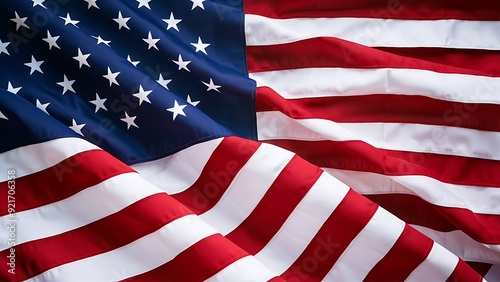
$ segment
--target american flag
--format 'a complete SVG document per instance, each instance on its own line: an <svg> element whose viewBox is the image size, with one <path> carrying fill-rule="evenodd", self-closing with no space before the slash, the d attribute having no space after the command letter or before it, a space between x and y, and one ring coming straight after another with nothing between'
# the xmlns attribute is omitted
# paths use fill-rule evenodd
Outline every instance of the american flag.
<svg viewBox="0 0 500 282"><path fill-rule="evenodd" d="M392 0L323 1L233 0L120 0L20 0L0 5L0 168L0 228L0 280L13 281L199 281L204 280L245 281L376 281L465 281L500 280L499 169L495 147L499 144L499 121L495 116L499 101L500 5L492 1L463 2Z"/></svg>

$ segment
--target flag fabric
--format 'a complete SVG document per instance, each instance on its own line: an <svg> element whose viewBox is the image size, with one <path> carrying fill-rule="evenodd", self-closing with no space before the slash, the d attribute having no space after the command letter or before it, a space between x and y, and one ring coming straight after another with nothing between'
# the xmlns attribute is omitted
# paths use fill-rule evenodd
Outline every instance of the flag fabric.
<svg viewBox="0 0 500 282"><path fill-rule="evenodd" d="M459 256L483 274L488 270L498 273L500 235L499 198L499 158L496 147L500 144L497 113L499 109L500 73L500 36L500 5L493 1L328 1L275 1L253 0L246 2L246 25L250 76L257 81L257 119L259 139L288 149L325 170Z"/></svg>
<svg viewBox="0 0 500 282"><path fill-rule="evenodd" d="M23 0L0 5L0 191L3 202L0 206L0 280L13 281L218 281L356 281L367 280L476 281L500 279L498 244L496 133L497 51L498 4L487 1L448 9L445 2L431 3L368 1L325 3L318 1L246 1L222 0L185 0L179 1Z"/></svg>

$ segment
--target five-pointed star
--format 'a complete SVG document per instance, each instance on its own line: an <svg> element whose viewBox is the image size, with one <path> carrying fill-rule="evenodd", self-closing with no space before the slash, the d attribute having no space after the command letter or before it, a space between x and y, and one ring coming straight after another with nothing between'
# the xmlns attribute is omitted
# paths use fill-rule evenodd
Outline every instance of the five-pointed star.
<svg viewBox="0 0 500 282"><path fill-rule="evenodd" d="M131 63L135 67L141 62L139 61L132 61L131 57L130 56L129 54L127 57L127 61Z"/></svg>
<svg viewBox="0 0 500 282"><path fill-rule="evenodd" d="M92 8L90 7L94 7L98 9L99 9L99 8L96 3L97 0L83 0L88 3L88 9Z"/></svg>
<svg viewBox="0 0 500 282"><path fill-rule="evenodd" d="M82 128L87 124L76 124L78 123L74 120L76 119L72 119L72 126L70 126L71 129L77 133L83 136L85 135L81 132Z"/></svg>
<svg viewBox="0 0 500 282"><path fill-rule="evenodd" d="M56 47L56 48L60 49L56 41L58 40L60 36L53 36L51 35L49 30L47 30L47 36L46 38L42 38L42 40L46 41L49 45L49 49L50 51L52 47Z"/></svg>
<svg viewBox="0 0 500 282"><path fill-rule="evenodd" d="M108 46L109 47L110 47L109 43L111 43L111 41L105 40L100 36L90 36L93 38L97 39L97 45L101 44L102 43Z"/></svg>
<svg viewBox="0 0 500 282"><path fill-rule="evenodd" d="M16 94L20 91L22 87L18 87L14 88L9 80L8 83L7 91L11 93Z"/></svg>
<svg viewBox="0 0 500 282"><path fill-rule="evenodd" d="M172 60L172 61L178 65L178 70L184 69L188 71L189 73L190 71L187 67L187 65L192 61L183 61L181 54L179 54L178 61Z"/></svg>
<svg viewBox="0 0 500 282"><path fill-rule="evenodd" d="M150 5L149 7L149 2L152 0L136 0L138 3L138 8L142 8L140 7L144 6L149 9L151 10Z"/></svg>
<svg viewBox="0 0 500 282"><path fill-rule="evenodd" d="M125 118L122 118L121 120L127 123L127 130L132 126L134 126L138 128L140 127L136 125L134 121L136 118L136 116L129 116L127 112L125 112Z"/></svg>
<svg viewBox="0 0 500 282"><path fill-rule="evenodd" d="M95 105L95 113L97 113L99 109L103 109L103 110L107 111L107 109L104 104L105 103L107 99L106 98L102 99L100 97L97 92L96 95L96 99L94 100L92 100L89 102Z"/></svg>
<svg viewBox="0 0 500 282"><path fill-rule="evenodd" d="M72 84L76 81L74 80L68 80L66 76L65 74L62 82L58 82L57 84L63 87L63 91L62 94L64 95L68 90L74 93L76 93L72 86Z"/></svg>
<svg viewBox="0 0 500 282"><path fill-rule="evenodd" d="M59 18L63 19L65 21L64 25L72 24L74 26L78 28L77 24L80 22L77 20L72 20L69 13L67 13L66 17L59 16Z"/></svg>
<svg viewBox="0 0 500 282"><path fill-rule="evenodd" d="M171 28L173 28L178 31L179 31L177 24L181 22L183 20L181 19L175 19L173 13L172 11L169 19L162 19L164 22L168 24L167 29L168 31Z"/></svg>
<svg viewBox="0 0 500 282"><path fill-rule="evenodd" d="M193 10L197 7L199 7L203 9L204 11L204 7L203 2L206 0L190 0L193 2L192 9Z"/></svg>
<svg viewBox="0 0 500 282"><path fill-rule="evenodd" d="M168 84L173 80L169 79L164 79L161 73L159 76L159 79L157 81L160 85L167 89L169 89L168 86Z"/></svg>
<svg viewBox="0 0 500 282"><path fill-rule="evenodd" d="M210 44L203 43L200 36L199 38L198 36L198 42L196 43L189 43L192 45L197 48L195 52L201 51L205 54L207 55L206 49Z"/></svg>
<svg viewBox="0 0 500 282"><path fill-rule="evenodd" d="M143 42L144 40L147 44L148 42L148 50L152 47L153 47L158 50L159 50L157 46L156 45L157 42L161 40L159 38L157 39L152 38L151 31L149 31L148 36L148 38L143 38Z"/></svg>
<svg viewBox="0 0 500 282"><path fill-rule="evenodd" d="M150 99L149 101L148 95L151 94L152 90L149 90L145 91L142 86L143 85L140 85L138 93L134 93L133 96L137 97L139 100L139 106L145 101L151 104Z"/></svg>
<svg viewBox="0 0 500 282"><path fill-rule="evenodd" d="M15 13L15 18L11 18L10 20L16 23L16 30L17 30L22 26L28 29L29 29L29 27L25 22L27 19L27 17L22 17L24 18L19 17L19 16L16 10Z"/></svg>
<svg viewBox="0 0 500 282"><path fill-rule="evenodd" d="M32 0L33 4L33 7L37 6L37 5L42 7L46 9L46 8L43 4L43 2L46 0Z"/></svg>
<svg viewBox="0 0 500 282"><path fill-rule="evenodd" d="M187 98L187 102L193 106L195 107L201 102L199 101L192 101L190 95L188 95Z"/></svg>
<svg viewBox="0 0 500 282"><path fill-rule="evenodd" d="M11 43L9 42L2 42L0 39L0 54L5 53L8 55L10 55L7 49L5 48Z"/></svg>
<svg viewBox="0 0 500 282"><path fill-rule="evenodd" d="M48 103L42 104L37 98L36 103L36 107L45 112L45 113L50 115L47 110L47 108L50 104L50 102Z"/></svg>
<svg viewBox="0 0 500 282"><path fill-rule="evenodd" d="M80 68L84 65L90 67L89 63L87 61L88 57L92 54L83 54L80 49L79 47L78 50L78 55L72 58L79 62L79 68Z"/></svg>
<svg viewBox="0 0 500 282"><path fill-rule="evenodd" d="M173 113L173 118L174 122L176 118L179 114L185 116L187 116L186 115L183 110L186 106L187 105L179 105L177 101L175 99L174 103L174 107L166 109L169 111Z"/></svg>
<svg viewBox="0 0 500 282"><path fill-rule="evenodd" d="M121 13L121 11L119 11L118 16L118 18L113 18L113 20L119 24L119 30L123 27L130 30L130 29L127 24L127 21L130 20L130 17L126 17L124 18Z"/></svg>
<svg viewBox="0 0 500 282"><path fill-rule="evenodd" d="M8 120L8 119L0 110L0 119L3 119Z"/></svg>
<svg viewBox="0 0 500 282"><path fill-rule="evenodd" d="M120 85L117 81L116 79L120 72L112 73L112 72L108 66L107 73L107 74L102 76L109 80L110 87L111 87L113 83L117 85Z"/></svg>
<svg viewBox="0 0 500 282"><path fill-rule="evenodd" d="M36 61L36 60L32 54L31 58L31 62L23 64L25 65L29 67L30 67L30 75L31 75L35 72L33 71L37 71L43 74L43 71L41 69L41 63L42 65L44 61Z"/></svg>
<svg viewBox="0 0 500 282"><path fill-rule="evenodd" d="M218 85L215 85L211 77L209 83L203 82L202 80L202 82L206 87L207 85L207 92L211 90L216 90L214 91L220 92L220 90L218 88L222 87Z"/></svg>

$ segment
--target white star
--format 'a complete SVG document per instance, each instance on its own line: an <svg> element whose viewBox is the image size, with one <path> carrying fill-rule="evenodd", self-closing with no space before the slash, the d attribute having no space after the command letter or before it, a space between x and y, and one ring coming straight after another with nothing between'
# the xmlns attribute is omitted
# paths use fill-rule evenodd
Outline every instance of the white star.
<svg viewBox="0 0 500 282"><path fill-rule="evenodd" d="M111 87L113 83L117 85L120 85L117 81L116 79L120 72L112 73L109 67L108 66L107 74L102 76L109 80L110 87Z"/></svg>
<svg viewBox="0 0 500 282"><path fill-rule="evenodd" d="M10 20L16 23L16 30L18 30L21 26L26 28L29 29L29 27L25 22L27 19L27 17L20 18L16 10L15 13L15 18L11 18Z"/></svg>
<svg viewBox="0 0 500 282"><path fill-rule="evenodd" d="M216 85L215 85L212 79L211 77L209 83L203 82L202 80L202 82L206 87L207 85L207 92L211 90L215 90L215 91L219 92L221 91L217 89L221 87L222 86Z"/></svg>
<svg viewBox="0 0 500 282"><path fill-rule="evenodd" d="M131 63L135 67L141 62L139 61L132 61L132 58L131 60L130 55L127 56L127 61Z"/></svg>
<svg viewBox="0 0 500 282"><path fill-rule="evenodd" d="M46 0L32 0L33 4L33 7L37 6L37 5L42 7L46 9L46 8L43 4L43 2Z"/></svg>
<svg viewBox="0 0 500 282"><path fill-rule="evenodd" d="M10 92L14 94L16 94L20 91L22 87L18 87L14 88L11 83L12 82L8 81L8 86L7 91Z"/></svg>
<svg viewBox="0 0 500 282"><path fill-rule="evenodd" d="M8 119L0 110L0 119L3 119L8 120Z"/></svg>
<svg viewBox="0 0 500 282"><path fill-rule="evenodd" d="M51 104L49 103L42 104L37 98L36 103L36 107L38 108L47 114L49 114L50 115L47 110L47 107Z"/></svg>
<svg viewBox="0 0 500 282"><path fill-rule="evenodd" d="M122 17L121 11L119 11L118 18L113 18L113 20L119 24L119 29L121 29L123 27L130 30L130 29L127 24L127 21L130 20L130 17Z"/></svg>
<svg viewBox="0 0 500 282"><path fill-rule="evenodd" d="M103 110L107 111L107 109L104 104L105 103L107 99L101 99L99 95L96 92L96 99L94 100L92 100L89 102L95 105L95 113L97 113L99 109L103 109Z"/></svg>
<svg viewBox="0 0 500 282"><path fill-rule="evenodd" d="M72 84L76 81L74 80L68 80L66 76L65 74L62 82L58 82L57 84L63 87L63 91L62 94L64 95L68 90L74 93L76 93L72 86Z"/></svg>
<svg viewBox="0 0 500 282"><path fill-rule="evenodd" d="M172 61L178 65L178 70L184 69L188 71L189 73L190 71L187 67L187 65L192 61L183 61L181 54L179 54L178 61L172 60Z"/></svg>
<svg viewBox="0 0 500 282"><path fill-rule="evenodd" d="M138 93L134 93L133 96L137 97L139 100L139 105L140 105L145 101L151 104L150 99L149 101L148 95L151 94L152 90L150 90L144 91L144 90L141 84Z"/></svg>
<svg viewBox="0 0 500 282"><path fill-rule="evenodd" d="M166 109L169 111L173 113L173 118L174 122L176 118L179 114L185 116L187 115L183 112L183 109L187 106L185 105L179 105L177 101L175 99L174 103L174 107Z"/></svg>
<svg viewBox="0 0 500 282"><path fill-rule="evenodd" d="M151 10L150 5L149 7L149 2L152 0L136 0L138 3L138 8L142 8L140 7L144 6L149 9Z"/></svg>
<svg viewBox="0 0 500 282"><path fill-rule="evenodd" d="M46 38L42 38L42 40L46 41L49 45L49 49L50 51L52 47L56 47L56 48L60 49L56 41L58 40L60 36L53 36L51 35L49 30L47 30L47 36Z"/></svg>
<svg viewBox="0 0 500 282"><path fill-rule="evenodd" d="M100 37L102 36L90 36L93 38L97 39L97 45L98 45L102 43L108 46L109 47L111 46L108 44L112 42L110 41L104 40L104 39Z"/></svg>
<svg viewBox="0 0 500 282"><path fill-rule="evenodd" d="M90 7L94 7L98 9L99 9L99 8L96 3L97 0L83 0L88 3L88 9L92 8Z"/></svg>
<svg viewBox="0 0 500 282"><path fill-rule="evenodd" d="M7 49L5 48L11 43L9 42L2 42L0 39L0 54L5 53L8 55L10 55Z"/></svg>
<svg viewBox="0 0 500 282"><path fill-rule="evenodd" d="M161 73L159 76L159 79L157 81L160 85L169 90L168 85L172 80L171 79L167 79L165 80L162 75Z"/></svg>
<svg viewBox="0 0 500 282"><path fill-rule="evenodd" d="M125 112L125 118L122 118L121 120L127 123L127 130L132 126L134 126L138 128L140 128L135 124L134 120L136 119L136 116L129 116L127 112Z"/></svg>
<svg viewBox="0 0 500 282"><path fill-rule="evenodd" d="M90 67L89 63L87 61L88 57L92 54L83 54L80 49L79 47L78 50L78 55L72 58L79 62L79 68L81 69L82 66L85 65L89 67Z"/></svg>
<svg viewBox="0 0 500 282"><path fill-rule="evenodd" d="M192 3L193 1L192 10L193 10L197 7L199 7L203 9L204 11L204 7L203 2L206 0L191 0Z"/></svg>
<svg viewBox="0 0 500 282"><path fill-rule="evenodd" d="M201 51L207 55L207 53L205 49L211 44L206 44L202 42L201 37L199 37L197 43L192 43L190 44L197 48L196 49L195 53L196 52Z"/></svg>
<svg viewBox="0 0 500 282"><path fill-rule="evenodd" d="M172 11L169 19L162 19L164 22L168 24L167 29L168 31L171 28L173 28L178 31L179 31L177 24L181 22L183 20L181 19L175 19L173 13Z"/></svg>
<svg viewBox="0 0 500 282"><path fill-rule="evenodd" d="M76 123L76 122L73 118L72 120L72 126L70 126L71 129L77 133L83 136L85 135L81 132L82 128L87 124L80 124L80 125Z"/></svg>
<svg viewBox="0 0 500 282"><path fill-rule="evenodd" d="M148 50L152 47L153 47L158 50L158 46L157 48L156 43L160 40L159 38L157 39L152 38L151 31L149 31L148 36L148 38L147 39L143 38L143 39L147 44L148 42Z"/></svg>
<svg viewBox="0 0 500 282"><path fill-rule="evenodd" d="M30 75L31 75L35 72L33 71L37 71L43 74L43 71L41 69L41 63L42 65L44 61L35 61L37 60L33 57L35 56L31 56L31 62L29 63L25 63L26 66L30 67Z"/></svg>
<svg viewBox="0 0 500 282"><path fill-rule="evenodd" d="M201 102L199 101L192 101L190 95L188 95L187 98L187 102L193 106L195 107Z"/></svg>
<svg viewBox="0 0 500 282"><path fill-rule="evenodd" d="M78 28L77 24L80 22L77 20L72 20L69 13L68 12L66 17L59 16L59 18L63 19L65 21L64 25L72 24L74 26Z"/></svg>

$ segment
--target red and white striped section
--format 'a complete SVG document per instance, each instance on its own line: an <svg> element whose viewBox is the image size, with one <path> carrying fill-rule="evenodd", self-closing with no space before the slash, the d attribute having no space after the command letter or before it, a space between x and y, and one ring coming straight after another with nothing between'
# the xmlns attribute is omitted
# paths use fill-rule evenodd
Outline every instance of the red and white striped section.
<svg viewBox="0 0 500 282"><path fill-rule="evenodd" d="M164 159L128 167L100 149L73 138L59 139L20 148L0 154L1 159L9 160L13 168L26 162L18 156L30 153L37 163L20 169L16 184L16 262L15 281L162 280L257 281L301 279L310 281L329 280L361 280L422 278L431 271L434 277L447 278L460 269L475 281L483 279L458 258L382 208L360 195L332 176L288 151L268 144L263 144L234 137L228 137L195 145ZM3 232L0 255L2 281L7 278L7 258L10 248ZM10 216L5 206L0 208L1 228L7 228ZM395 257L404 252L407 259L400 262L397 270L393 271ZM0 194L5 195L8 189L5 178L0 184ZM161 174L151 179L144 178L148 173ZM171 183L164 183L167 176Z"/></svg>
<svg viewBox="0 0 500 282"><path fill-rule="evenodd" d="M257 81L257 129L259 140L290 150L324 170L438 242L471 265L481 274L496 279L496 268L500 263L500 155L497 148L500 143L500 123L496 113L500 112L500 44L497 32L500 27L500 6L494 1L482 1L472 4L445 5L447 1L332 1L274 1L252 0L245 2L247 49L250 77ZM410 274L409 280L446 280L422 264L422 270ZM442 248L434 247L428 261L446 260ZM337 281L346 277L332 270L327 277ZM455 268L453 278L464 274ZM452 263L440 270L454 268L456 264ZM377 274L366 278L383 279Z"/></svg>

